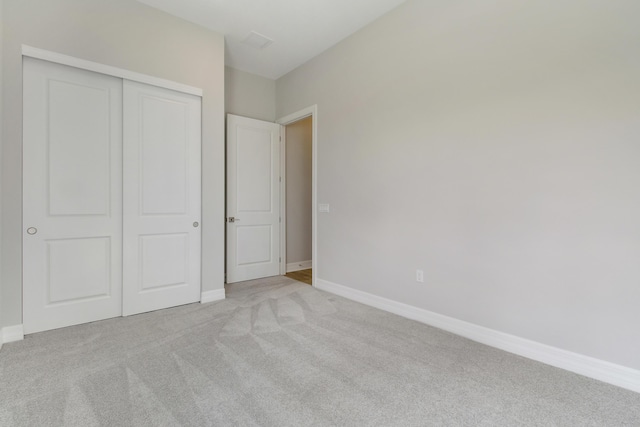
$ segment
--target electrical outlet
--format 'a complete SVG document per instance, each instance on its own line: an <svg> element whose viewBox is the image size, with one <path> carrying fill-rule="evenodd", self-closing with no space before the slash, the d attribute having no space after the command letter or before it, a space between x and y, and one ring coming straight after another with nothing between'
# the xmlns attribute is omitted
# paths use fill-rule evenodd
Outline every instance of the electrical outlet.
<svg viewBox="0 0 640 427"><path fill-rule="evenodd" d="M418 270L420 269L416 270L416 281L420 283L423 283L424 281L424 274L423 270Z"/></svg>

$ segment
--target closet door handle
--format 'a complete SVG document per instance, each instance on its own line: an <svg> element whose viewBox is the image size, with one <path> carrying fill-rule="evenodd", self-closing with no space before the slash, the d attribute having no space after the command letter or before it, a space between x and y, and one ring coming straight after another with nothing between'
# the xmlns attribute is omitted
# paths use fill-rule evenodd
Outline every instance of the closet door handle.
<svg viewBox="0 0 640 427"><path fill-rule="evenodd" d="M198 223L197 221L193 223L193 227L196 228L199 226L199 221Z"/></svg>
<svg viewBox="0 0 640 427"><path fill-rule="evenodd" d="M33 227L29 227L26 231L28 235L34 235L38 232L37 228Z"/></svg>

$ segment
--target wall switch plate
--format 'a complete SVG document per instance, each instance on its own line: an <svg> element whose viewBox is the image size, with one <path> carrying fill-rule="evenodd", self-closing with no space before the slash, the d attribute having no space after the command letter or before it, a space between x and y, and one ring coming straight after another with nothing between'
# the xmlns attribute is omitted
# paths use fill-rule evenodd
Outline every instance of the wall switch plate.
<svg viewBox="0 0 640 427"><path fill-rule="evenodd" d="M420 283L423 283L424 281L424 274L423 270L418 270L420 269L416 270L416 281Z"/></svg>
<svg viewBox="0 0 640 427"><path fill-rule="evenodd" d="M327 213L330 212L330 208L329 204L318 204L319 212L323 212Z"/></svg>

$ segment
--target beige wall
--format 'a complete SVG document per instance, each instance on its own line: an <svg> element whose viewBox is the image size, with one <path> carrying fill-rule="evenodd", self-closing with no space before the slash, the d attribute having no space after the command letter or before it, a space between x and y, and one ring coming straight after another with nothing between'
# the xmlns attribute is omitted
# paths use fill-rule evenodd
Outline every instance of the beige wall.
<svg viewBox="0 0 640 427"><path fill-rule="evenodd" d="M636 0L566 0L466 2L412 0L277 81L277 116L283 116L313 104L318 104L318 203L331 203L331 213L318 216L318 278L546 344L634 368L640 368L640 263L640 24L640 3ZM425 284L415 283L415 269L425 271Z"/></svg>
<svg viewBox="0 0 640 427"><path fill-rule="evenodd" d="M203 166L202 233L202 282L204 291L223 288L224 232L224 82L224 42L222 36L131 0L4 0L3 74L5 125L3 130L2 187L2 270L1 283L3 320L1 326L21 324L21 117L22 106L21 83L21 45L23 44L203 88L203 135L202 152Z"/></svg>
<svg viewBox="0 0 640 427"><path fill-rule="evenodd" d="M225 67L225 107L226 113L272 122L276 121L275 108L275 80L270 79L229 67Z"/></svg>
<svg viewBox="0 0 640 427"><path fill-rule="evenodd" d="M312 260L312 118L309 117L286 126L286 257L287 264Z"/></svg>

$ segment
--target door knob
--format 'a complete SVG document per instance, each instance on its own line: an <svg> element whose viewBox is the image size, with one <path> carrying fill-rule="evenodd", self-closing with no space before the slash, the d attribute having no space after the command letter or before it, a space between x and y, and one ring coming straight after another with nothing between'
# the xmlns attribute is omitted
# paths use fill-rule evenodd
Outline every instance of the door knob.
<svg viewBox="0 0 640 427"><path fill-rule="evenodd" d="M27 233L30 235L35 235L37 232L38 231L37 228L33 227L31 227L27 229Z"/></svg>
<svg viewBox="0 0 640 427"><path fill-rule="evenodd" d="M226 220L230 223L233 223L239 221L239 219L234 217L230 217Z"/></svg>
<svg viewBox="0 0 640 427"><path fill-rule="evenodd" d="M197 221L193 223L193 227L196 228L199 226L199 221L198 223Z"/></svg>

